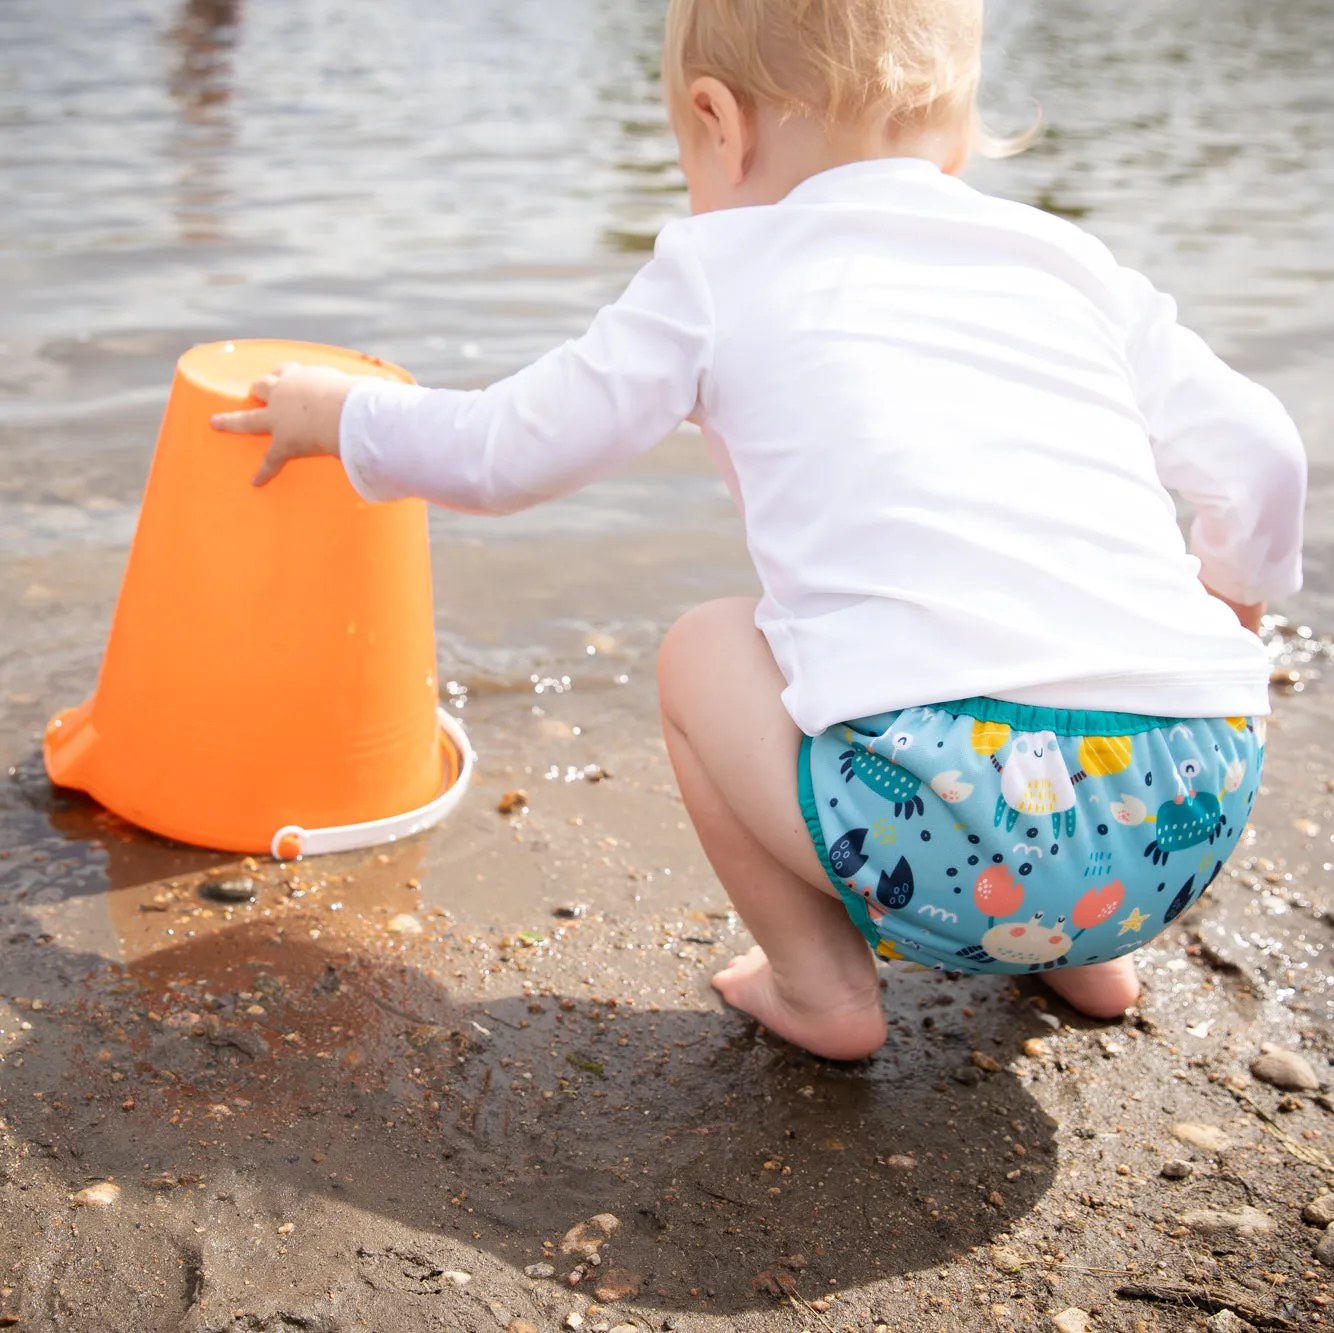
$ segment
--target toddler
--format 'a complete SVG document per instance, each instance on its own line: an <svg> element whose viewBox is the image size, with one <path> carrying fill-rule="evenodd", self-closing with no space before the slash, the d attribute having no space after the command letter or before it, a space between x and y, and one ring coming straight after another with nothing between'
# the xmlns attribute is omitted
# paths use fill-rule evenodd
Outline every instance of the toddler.
<svg viewBox="0 0 1334 1333"><path fill-rule="evenodd" d="M652 259L584 335L482 392L437 390L285 366L253 386L261 407L216 418L219 430L273 436L257 485L298 455L339 454L353 486L370 502L417 496L466 512L505 514L569 492L619 468L689 418L699 425L742 513L763 597L704 604L675 624L661 649L660 686L666 740L687 809L714 868L758 945L713 978L725 1000L813 1053L848 1060L876 1051L886 1035L874 957L911 959L943 970L1035 973L1086 1015L1116 1017L1138 996L1132 953L1165 929L1216 877L1243 830L1260 780L1269 666L1256 632L1265 601L1298 589L1306 465L1294 426L1272 395L1230 370L1176 320L1174 304L1068 221L978 193L957 179L974 148L987 146L976 108L982 28L980 0L671 0L663 77L693 214L663 229ZM1189 550L1178 529L1169 488L1196 509Z"/></svg>

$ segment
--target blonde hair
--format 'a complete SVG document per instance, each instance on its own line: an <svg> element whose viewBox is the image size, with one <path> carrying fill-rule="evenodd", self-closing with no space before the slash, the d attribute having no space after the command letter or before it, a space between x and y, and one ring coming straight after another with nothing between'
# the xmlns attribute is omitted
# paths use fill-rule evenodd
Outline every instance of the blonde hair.
<svg viewBox="0 0 1334 1333"><path fill-rule="evenodd" d="M983 0L670 0L662 63L667 97L676 109L686 106L690 82L711 75L728 87L747 110L764 103L785 114L815 117L832 126L880 117L907 131L965 117L971 122L975 148L990 156L1003 156L1029 146L1037 127L1010 140L997 140L983 130L975 110L980 71L983 19Z"/></svg>

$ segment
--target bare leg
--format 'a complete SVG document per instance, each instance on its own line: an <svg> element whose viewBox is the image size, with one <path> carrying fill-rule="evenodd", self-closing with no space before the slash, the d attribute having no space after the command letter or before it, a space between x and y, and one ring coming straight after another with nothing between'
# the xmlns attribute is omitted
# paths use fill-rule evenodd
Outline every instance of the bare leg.
<svg viewBox="0 0 1334 1333"><path fill-rule="evenodd" d="M1132 956L1124 956L1117 959L1043 973L1041 979L1073 1007L1089 1017L1104 1019L1118 1018L1138 1000L1140 988Z"/></svg>
<svg viewBox="0 0 1334 1333"><path fill-rule="evenodd" d="M711 864L759 947L737 958L712 979L724 999L787 1039L829 1059L857 1059L881 1047L887 1032L873 957L824 873L803 820L796 792L800 734L779 702L784 683L765 642L753 624L754 602L735 599L707 604L686 615L669 633L660 658L660 680L664 727L669 752L685 804Z"/></svg>

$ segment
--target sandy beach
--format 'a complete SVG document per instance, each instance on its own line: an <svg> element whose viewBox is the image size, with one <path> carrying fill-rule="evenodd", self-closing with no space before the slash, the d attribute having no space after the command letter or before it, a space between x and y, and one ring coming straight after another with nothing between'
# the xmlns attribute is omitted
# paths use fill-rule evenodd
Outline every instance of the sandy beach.
<svg viewBox="0 0 1334 1333"><path fill-rule="evenodd" d="M526 2L479 15L443 5L428 18L393 0L372 32L351 7L127 0L76 23L34 0L0 10L0 181L13 205L0 213L0 766L0 1237L0 1328L83 1333L396 1333L400 1330L775 1333L1307 1329L1334 1323L1334 1073L1329 950L1334 941L1334 557L1329 301L1329 9L1309 0L1263 17L1230 0L1196 16L1147 0L1113 16L1068 4L997 6L998 114L1016 116L1040 97L1050 128L1031 155L976 171L977 184L1074 217L1180 297L1185 315L1242 369L1278 390L1302 426L1313 459L1308 584L1272 631L1276 676L1265 785L1244 845L1202 902L1142 953L1143 1002L1120 1024L1085 1022L1034 982L884 969L890 1041L871 1061L839 1066L807 1057L718 1003L707 977L748 941L689 831L658 731L653 659L666 626L698 600L754 589L739 523L696 435L678 434L627 473L550 507L494 523L441 512L432 518L440 681L481 757L474 791L444 827L390 850L285 866L155 841L44 778L39 748L46 719L93 689L173 363L193 342L255 335L318 338L389 357L429 383L483 384L571 333L618 290L682 198L652 75L660 5ZM221 902L216 880L251 881Z"/></svg>

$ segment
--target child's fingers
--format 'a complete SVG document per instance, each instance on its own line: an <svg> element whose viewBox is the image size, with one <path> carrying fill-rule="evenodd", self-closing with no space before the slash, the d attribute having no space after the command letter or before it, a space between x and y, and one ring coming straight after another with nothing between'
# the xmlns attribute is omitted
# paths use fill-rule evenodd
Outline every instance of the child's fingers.
<svg viewBox="0 0 1334 1333"><path fill-rule="evenodd" d="M252 485L256 487L264 486L280 473L288 460L286 453L273 446L266 454L258 471L252 479Z"/></svg>
<svg viewBox="0 0 1334 1333"><path fill-rule="evenodd" d="M272 426L268 407L216 414L211 417L212 428L221 432L248 435L272 434Z"/></svg>

